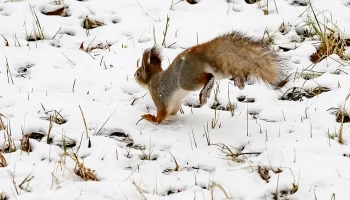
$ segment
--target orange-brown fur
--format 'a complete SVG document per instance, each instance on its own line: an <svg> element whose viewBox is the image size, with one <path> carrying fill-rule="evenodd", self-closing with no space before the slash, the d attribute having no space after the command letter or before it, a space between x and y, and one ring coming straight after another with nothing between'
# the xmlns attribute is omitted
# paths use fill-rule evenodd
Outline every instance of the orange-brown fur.
<svg viewBox="0 0 350 200"><path fill-rule="evenodd" d="M174 114L180 109L181 101L190 91L195 91L204 87L209 81L213 77L217 80L228 78L234 81L235 85L243 90L245 81L250 77L263 80L264 82L277 88L283 86L286 82L282 66L277 55L265 48L263 44L259 42L235 32L232 33L219 36L205 43L190 48L185 50L176 57L167 69L164 72L161 67L161 59L159 51L156 46L143 52L142 66L135 71L135 80L142 86L148 89L157 108L157 116L146 114L142 116L144 119L157 124L161 123L170 114ZM208 95L202 98L208 98Z"/></svg>

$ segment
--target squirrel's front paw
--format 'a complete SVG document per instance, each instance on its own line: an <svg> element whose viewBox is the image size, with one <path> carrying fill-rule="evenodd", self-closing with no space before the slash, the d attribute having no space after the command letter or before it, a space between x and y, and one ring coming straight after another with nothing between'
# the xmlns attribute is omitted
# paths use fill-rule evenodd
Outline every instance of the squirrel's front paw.
<svg viewBox="0 0 350 200"><path fill-rule="evenodd" d="M144 119L155 124L158 124L157 119L154 115L150 114L145 114L141 116L142 118L143 119Z"/></svg>

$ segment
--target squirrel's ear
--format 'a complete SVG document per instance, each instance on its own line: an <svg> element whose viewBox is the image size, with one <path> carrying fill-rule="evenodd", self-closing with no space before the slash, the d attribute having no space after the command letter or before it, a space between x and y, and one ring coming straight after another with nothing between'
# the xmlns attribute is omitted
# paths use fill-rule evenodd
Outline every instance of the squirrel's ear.
<svg viewBox="0 0 350 200"><path fill-rule="evenodd" d="M155 64L158 67L162 66L161 65L161 58L159 50L156 46L153 47L149 49L146 49L143 54L142 63L142 64L145 68L148 64L150 64L154 66Z"/></svg>
<svg viewBox="0 0 350 200"><path fill-rule="evenodd" d="M155 46L150 49L150 54L149 63L154 64L159 64L160 66L161 62L161 58L159 49Z"/></svg>

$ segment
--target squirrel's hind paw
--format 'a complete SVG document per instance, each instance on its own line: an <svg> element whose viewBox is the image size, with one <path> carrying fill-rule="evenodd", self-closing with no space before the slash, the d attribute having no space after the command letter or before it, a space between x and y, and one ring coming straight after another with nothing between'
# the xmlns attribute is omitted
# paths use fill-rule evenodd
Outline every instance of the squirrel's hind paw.
<svg viewBox="0 0 350 200"><path fill-rule="evenodd" d="M202 89L199 95L200 107L202 107L205 103L206 105L207 100L210 96L210 94L214 84L214 77L213 77L209 79Z"/></svg>
<svg viewBox="0 0 350 200"><path fill-rule="evenodd" d="M140 117L142 117L141 120L144 119L154 124L158 124L158 120L157 119L154 115L150 114L145 114Z"/></svg>

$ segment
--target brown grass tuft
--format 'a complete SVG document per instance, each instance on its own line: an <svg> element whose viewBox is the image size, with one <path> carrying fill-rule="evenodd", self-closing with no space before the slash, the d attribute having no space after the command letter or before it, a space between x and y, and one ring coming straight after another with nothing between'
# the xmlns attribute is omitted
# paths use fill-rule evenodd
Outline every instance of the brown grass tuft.
<svg viewBox="0 0 350 200"><path fill-rule="evenodd" d="M310 3L309 7L300 15L300 17L304 16L304 20L305 26L309 27L310 33L307 35L311 37L315 36L319 41L319 45L316 47L317 51L310 56L310 60L314 63L318 63L319 62L328 56L333 54L337 54L340 58L345 59L349 59L349 55L346 55L346 50L345 48L347 44L347 40L341 37L341 31L333 20L332 14L328 15L325 13L328 11L319 11ZM324 19L320 20L320 18L321 17Z"/></svg>
<svg viewBox="0 0 350 200"><path fill-rule="evenodd" d="M338 108L336 115L336 121L339 123L348 123L350 122L350 118L348 114L344 109L340 108Z"/></svg>
<svg viewBox="0 0 350 200"><path fill-rule="evenodd" d="M310 56L310 60L314 63L318 63L319 62L328 56L333 55L331 54L336 54L341 58L347 60L349 59L349 57L346 53L346 49L345 49L347 45L346 41L333 33L329 33L331 34L325 34L321 36L320 37L320 44L318 48L317 47L317 51Z"/></svg>
<svg viewBox="0 0 350 200"><path fill-rule="evenodd" d="M25 134L25 136L24 134L21 140L21 150L26 152L30 152L31 150L31 146L29 140L30 136L29 134Z"/></svg>
<svg viewBox="0 0 350 200"><path fill-rule="evenodd" d="M82 178L86 181L90 180L93 181L99 181L99 180L94 174L95 170L92 170L84 165L84 162L80 162L78 157L76 153L68 153L68 155L76 164L74 169L74 173Z"/></svg>
<svg viewBox="0 0 350 200"><path fill-rule="evenodd" d="M258 166L258 172L261 178L267 182L268 183L270 178L269 173L269 169L268 169L264 167Z"/></svg>

